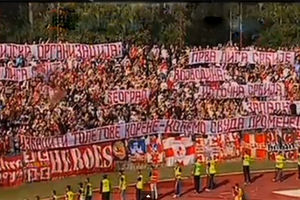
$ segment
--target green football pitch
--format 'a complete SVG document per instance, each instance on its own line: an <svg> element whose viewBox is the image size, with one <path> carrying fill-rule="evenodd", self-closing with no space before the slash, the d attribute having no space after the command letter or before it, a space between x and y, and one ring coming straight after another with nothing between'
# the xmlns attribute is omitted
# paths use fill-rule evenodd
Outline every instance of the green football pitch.
<svg viewBox="0 0 300 200"><path fill-rule="evenodd" d="M103 174L99 173L97 174L92 174L88 176L80 176L65 178L57 180L44 182L30 183L24 184L18 187L12 188L0 188L0 200L23 200L25 199L34 200L36 195L38 195L43 199L49 197L51 194L52 190L56 190L58 195L64 195L66 185L71 185L73 190L74 191L78 191L78 182L84 182L86 177L90 177L94 189L99 187L100 179L101 181ZM223 173L242 172L242 161L233 161L231 162L223 162L217 164L217 173ZM274 169L274 161L255 161L251 166L251 170L267 170ZM160 167L160 180L170 179L174 177L174 172L172 167ZM127 179L128 184L135 183L137 176L137 171L125 171ZM113 186L117 186L118 182L118 172L114 172L108 174ZM187 166L183 168L183 176L187 177L191 175L192 170L192 166ZM148 181L148 177L149 169L142 170L146 182ZM285 168L295 168L297 164L295 163L287 163ZM202 174L205 174L204 168Z"/></svg>

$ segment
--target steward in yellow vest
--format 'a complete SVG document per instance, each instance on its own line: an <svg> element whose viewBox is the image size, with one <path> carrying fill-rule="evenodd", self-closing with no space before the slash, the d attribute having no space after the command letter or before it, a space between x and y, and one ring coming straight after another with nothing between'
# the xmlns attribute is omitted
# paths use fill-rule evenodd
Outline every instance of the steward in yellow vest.
<svg viewBox="0 0 300 200"><path fill-rule="evenodd" d="M245 184L249 184L251 183L250 172L250 165L251 159L249 155L245 152L243 158L242 156L243 166L244 182Z"/></svg>
<svg viewBox="0 0 300 200"><path fill-rule="evenodd" d="M84 193L84 189L83 184L81 181L79 184L78 198L76 199L81 200L86 200Z"/></svg>
<svg viewBox="0 0 300 200"><path fill-rule="evenodd" d="M71 191L71 187L69 184L66 189L66 193L65 197L66 195L66 200L75 200L74 195L75 194Z"/></svg>
<svg viewBox="0 0 300 200"><path fill-rule="evenodd" d="M126 178L123 171L120 171L119 185L120 193L120 199L122 200L126 200L126 189L127 187Z"/></svg>
<svg viewBox="0 0 300 200"><path fill-rule="evenodd" d="M143 190L143 176L140 169L139 171L138 169L138 174L136 186L136 200L142 200L143 196L142 194Z"/></svg>
<svg viewBox="0 0 300 200"><path fill-rule="evenodd" d="M276 155L275 166L275 176L273 180L275 182L277 182L279 180L280 182L284 180L282 180L283 176L283 172L282 172L284 165L285 157L284 157L282 152L280 152Z"/></svg>
<svg viewBox="0 0 300 200"><path fill-rule="evenodd" d="M299 152L297 158L298 172L298 179L300 179L300 154ZM298 151L299 151L299 150L298 149Z"/></svg>
<svg viewBox="0 0 300 200"><path fill-rule="evenodd" d="M107 176L108 175L104 175L100 185L100 193L102 193L102 200L110 200L111 184Z"/></svg>
<svg viewBox="0 0 300 200"><path fill-rule="evenodd" d="M88 177L85 182L86 186L85 190L85 194L86 200L91 200L92 198L92 183L91 185L90 180Z"/></svg>
<svg viewBox="0 0 300 200"><path fill-rule="evenodd" d="M176 198L180 197L181 196L182 188L182 176L181 178L182 171L181 167L178 161L177 160L175 167L174 166L175 176L175 193L173 197Z"/></svg>
<svg viewBox="0 0 300 200"><path fill-rule="evenodd" d="M195 163L193 172L194 178L194 187L196 192L199 193L200 193L201 189L201 168L202 168L200 159L197 159L196 163Z"/></svg>
<svg viewBox="0 0 300 200"><path fill-rule="evenodd" d="M208 181L209 185L208 183L208 188L205 190L209 191L213 189L214 189L215 185L214 177L216 173L216 163L214 159L212 158L210 158L207 163L208 177L209 175L208 179L209 179Z"/></svg>

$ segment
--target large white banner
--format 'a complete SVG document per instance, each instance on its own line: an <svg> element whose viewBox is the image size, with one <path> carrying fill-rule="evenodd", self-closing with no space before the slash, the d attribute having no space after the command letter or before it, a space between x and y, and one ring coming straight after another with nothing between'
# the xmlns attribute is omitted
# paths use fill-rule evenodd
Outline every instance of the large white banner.
<svg viewBox="0 0 300 200"><path fill-rule="evenodd" d="M208 121L206 120L191 121L173 120L156 120L141 122L125 123L101 127L93 129L75 132L60 136L50 137L32 137L24 135L20 136L21 149L26 150L40 150L61 148L84 145L109 141L127 139L157 134L173 133L180 134L184 136L227 133L229 132L251 130L262 129L283 128L300 129L300 117L259 115Z"/></svg>
<svg viewBox="0 0 300 200"><path fill-rule="evenodd" d="M110 104L138 104L142 102L143 100L147 100L148 99L150 94L150 90L146 89L148 90L143 89L145 90L118 90L108 91L108 100Z"/></svg>
<svg viewBox="0 0 300 200"><path fill-rule="evenodd" d="M199 87L199 93L197 94L198 98L205 99L209 98L222 99L239 98L260 97L284 97L286 94L284 85L280 83L257 83L253 84L242 85L230 86L221 86L221 87L216 89L216 88L208 86L203 86Z"/></svg>
<svg viewBox="0 0 300 200"><path fill-rule="evenodd" d="M257 114L262 114L266 115L278 113L289 114L291 114L290 107L293 104L295 104L297 109L298 108L300 107L300 101L293 101L295 102L287 101L249 101L251 102L247 102L245 107L249 112Z"/></svg>
<svg viewBox="0 0 300 200"><path fill-rule="evenodd" d="M225 77L226 71L222 69L218 68L196 68L192 69L176 69L175 72L175 76L174 81L179 82L189 82L191 81L196 82L210 82L221 81L225 81Z"/></svg>
<svg viewBox="0 0 300 200"><path fill-rule="evenodd" d="M25 80L33 78L35 76L35 72L32 67L17 68L5 67L0 67L0 80L13 81L25 81Z"/></svg>
<svg viewBox="0 0 300 200"><path fill-rule="evenodd" d="M34 45L6 44L0 44L0 58L4 59L7 55L12 58L16 58L20 55L23 55L25 57L33 56L40 60L49 60L47 59L53 60L57 59L58 60L63 60L69 58L70 56L74 56L82 58L89 58L101 56L109 57L113 58L114 57L118 57L122 56L122 42L115 42L117 43L97 44L93 45L70 43L66 43L58 44L60 43L38 44Z"/></svg>
<svg viewBox="0 0 300 200"><path fill-rule="evenodd" d="M208 63L240 63L263 64L271 64L271 65L279 63L286 63L295 64L295 52L287 51L268 52L258 51L252 50L254 51L244 51L222 50L207 50L203 50L191 52L189 56L189 64L191 65L195 64Z"/></svg>

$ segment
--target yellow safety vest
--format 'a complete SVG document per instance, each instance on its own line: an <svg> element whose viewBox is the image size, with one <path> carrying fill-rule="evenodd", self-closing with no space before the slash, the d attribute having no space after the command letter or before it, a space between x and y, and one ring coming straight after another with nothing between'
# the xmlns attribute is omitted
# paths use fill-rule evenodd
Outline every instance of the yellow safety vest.
<svg viewBox="0 0 300 200"><path fill-rule="evenodd" d="M177 179L181 179L181 167L180 166L176 166L175 169L175 178Z"/></svg>
<svg viewBox="0 0 300 200"><path fill-rule="evenodd" d="M137 188L138 189L142 190L143 188L143 176L141 175L137 178L142 180L138 181L137 182L136 186Z"/></svg>
<svg viewBox="0 0 300 200"><path fill-rule="evenodd" d="M89 183L86 185L89 186L89 190L87 194L87 196L90 196L88 197L92 196L92 185L93 184Z"/></svg>
<svg viewBox="0 0 300 200"><path fill-rule="evenodd" d="M119 184L119 189L122 190L126 190L127 185L126 184L126 180L125 175L123 175L120 177ZM123 177L123 181L121 180Z"/></svg>
<svg viewBox="0 0 300 200"><path fill-rule="evenodd" d="M209 173L211 174L215 174L216 173L215 162L216 161L212 161L210 162Z"/></svg>
<svg viewBox="0 0 300 200"><path fill-rule="evenodd" d="M195 163L194 172L194 176L200 176L201 172L201 164L197 162Z"/></svg>
<svg viewBox="0 0 300 200"><path fill-rule="evenodd" d="M239 194L238 192L239 200L241 200L243 199L243 191L240 187L239 190Z"/></svg>
<svg viewBox="0 0 300 200"><path fill-rule="evenodd" d="M68 191L67 194L67 196L68 200L73 200L74 196L74 193L72 191Z"/></svg>
<svg viewBox="0 0 300 200"><path fill-rule="evenodd" d="M250 156L249 155L245 155L243 161L243 166L249 166L250 164Z"/></svg>
<svg viewBox="0 0 300 200"><path fill-rule="evenodd" d="M108 179L103 179L102 182L102 191L103 193L108 192L110 192L110 183Z"/></svg>
<svg viewBox="0 0 300 200"><path fill-rule="evenodd" d="M277 155L276 158L276 168L282 169L284 164L284 157L280 155Z"/></svg>

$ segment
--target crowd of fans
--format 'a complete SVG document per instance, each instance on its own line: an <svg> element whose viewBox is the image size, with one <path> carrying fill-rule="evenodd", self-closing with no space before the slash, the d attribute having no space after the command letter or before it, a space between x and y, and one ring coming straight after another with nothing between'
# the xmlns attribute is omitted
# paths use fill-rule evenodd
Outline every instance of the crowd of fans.
<svg viewBox="0 0 300 200"><path fill-rule="evenodd" d="M64 61L62 66L47 74L21 82L0 81L0 154L19 150L18 137L10 137L20 134L24 134L43 137L63 134L77 130L83 130L116 123L168 118L186 120L203 119L207 120L249 115L249 110L242 104L248 99L198 99L196 94L200 85L219 87L223 84L230 85L252 83L283 82L288 92L286 99L295 100L300 100L300 71L298 64L294 65L289 64L263 65L243 63L231 64L204 64L200 67L216 67L225 69L230 78L224 82L208 82L204 83L194 82L175 83L172 78L174 74L174 70L178 68L186 68L199 67L199 65L188 65L189 52L202 48L180 48L176 46L169 47L156 45L146 46L124 45L122 58L111 59L102 57L85 60L80 58L72 57ZM150 98L137 105L113 105L109 104L106 91L120 89L142 89L151 88ZM17 67L32 66L37 66L44 61L39 61L34 58L20 57L14 60L9 58L2 60L2 65L12 65ZM271 49L257 49L264 51L274 51ZM212 49L220 49L226 47L219 46ZM244 50L249 50L256 47L248 47ZM269 100L265 97L260 100ZM237 48L236 46L225 48Z"/></svg>

